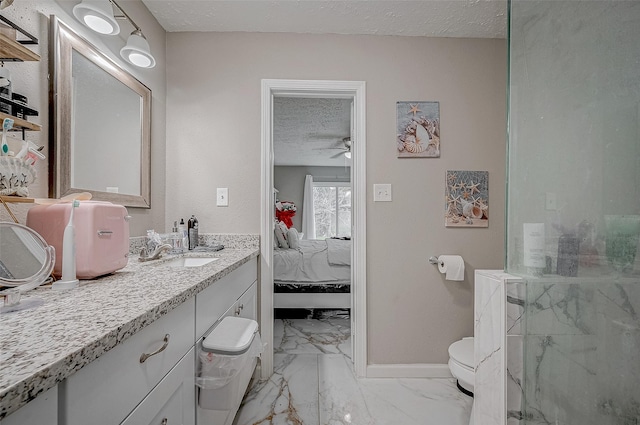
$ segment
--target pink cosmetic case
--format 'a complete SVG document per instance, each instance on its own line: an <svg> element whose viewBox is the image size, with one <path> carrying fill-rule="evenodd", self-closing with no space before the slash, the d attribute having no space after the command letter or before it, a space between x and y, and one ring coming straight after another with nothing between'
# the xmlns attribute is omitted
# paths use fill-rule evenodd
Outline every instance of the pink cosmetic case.
<svg viewBox="0 0 640 425"><path fill-rule="evenodd" d="M126 266L128 261L130 231L129 226L129 217L125 207L108 202L92 201L80 201L74 212L74 223L76 239L76 273L78 279L89 279L116 271ZM59 278L62 274L63 238L64 230L69 220L72 203L59 203L51 205L38 205L28 209L26 225L41 235L47 243L55 248L55 260L54 275Z"/></svg>

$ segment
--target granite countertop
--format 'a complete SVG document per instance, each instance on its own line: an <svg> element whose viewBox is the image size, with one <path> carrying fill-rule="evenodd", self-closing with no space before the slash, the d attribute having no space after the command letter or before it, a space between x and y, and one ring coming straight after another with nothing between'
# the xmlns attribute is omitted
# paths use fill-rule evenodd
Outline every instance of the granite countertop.
<svg viewBox="0 0 640 425"><path fill-rule="evenodd" d="M0 419L10 414L153 322L243 264L258 256L259 244L256 237L255 243L245 243L234 249L227 248L212 255L221 258L201 267L191 268L162 267L162 262L176 256L168 256L163 259L140 263L133 255L126 267L110 275L93 280L81 280L79 287L66 291L54 291L47 287L40 287L25 294L22 299L37 298L44 300L44 304L34 308L0 315ZM211 256L212 253L193 253L188 256Z"/></svg>

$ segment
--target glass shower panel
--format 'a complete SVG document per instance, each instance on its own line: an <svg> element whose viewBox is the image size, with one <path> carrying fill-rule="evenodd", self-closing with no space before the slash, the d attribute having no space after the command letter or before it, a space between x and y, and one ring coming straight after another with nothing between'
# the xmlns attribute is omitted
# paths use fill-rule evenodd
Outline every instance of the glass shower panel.
<svg viewBox="0 0 640 425"><path fill-rule="evenodd" d="M640 234L640 1L558 1L512 0L509 4L509 148L507 220L507 271L526 279L523 355L524 371L519 386L523 401L520 408L509 407L509 424L640 424L640 255L637 251Z"/></svg>

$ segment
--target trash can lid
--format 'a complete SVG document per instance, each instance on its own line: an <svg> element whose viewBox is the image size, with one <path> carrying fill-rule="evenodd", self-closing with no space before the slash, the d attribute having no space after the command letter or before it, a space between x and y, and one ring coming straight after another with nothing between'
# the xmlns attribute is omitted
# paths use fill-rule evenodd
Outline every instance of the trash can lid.
<svg viewBox="0 0 640 425"><path fill-rule="evenodd" d="M252 319L229 316L223 319L202 342L202 347L204 351L220 354L224 354L237 355L246 352L249 348L258 329L258 323Z"/></svg>

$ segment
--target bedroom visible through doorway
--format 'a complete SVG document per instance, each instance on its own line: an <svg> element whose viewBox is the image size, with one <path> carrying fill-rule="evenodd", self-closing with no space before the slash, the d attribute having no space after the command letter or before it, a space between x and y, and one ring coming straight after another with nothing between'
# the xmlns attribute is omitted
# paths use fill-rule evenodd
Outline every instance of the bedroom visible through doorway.
<svg viewBox="0 0 640 425"><path fill-rule="evenodd" d="M260 321L261 333L267 346L261 360L261 375L264 380L272 374L275 365L274 351L282 349L282 344L295 329L305 329L303 338L311 342L315 341L312 330L337 326L343 335L338 335L339 344L359 377L366 374L366 327L365 204L365 86L364 82L285 80L263 80L262 85L262 175Z"/></svg>
<svg viewBox="0 0 640 425"><path fill-rule="evenodd" d="M343 331L350 335L351 287L351 228L352 222L351 199L351 159L353 98L298 97L281 96L273 99L273 162L275 238L273 262L274 339L281 342L274 345L274 350L279 353L281 343L295 333L298 337L311 342L327 338L315 334L314 330L324 329L332 319ZM350 360L350 349L344 352ZM276 362L275 367L283 367Z"/></svg>

